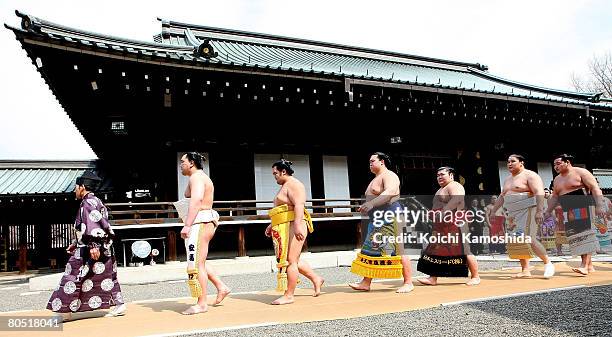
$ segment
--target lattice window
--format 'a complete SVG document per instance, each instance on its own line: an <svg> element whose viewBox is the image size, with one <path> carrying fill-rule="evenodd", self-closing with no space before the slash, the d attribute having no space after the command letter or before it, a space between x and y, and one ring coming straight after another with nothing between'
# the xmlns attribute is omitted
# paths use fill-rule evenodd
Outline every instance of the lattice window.
<svg viewBox="0 0 612 337"><path fill-rule="evenodd" d="M51 224L51 248L63 248L68 246L71 242L74 235L74 228L72 224Z"/></svg>

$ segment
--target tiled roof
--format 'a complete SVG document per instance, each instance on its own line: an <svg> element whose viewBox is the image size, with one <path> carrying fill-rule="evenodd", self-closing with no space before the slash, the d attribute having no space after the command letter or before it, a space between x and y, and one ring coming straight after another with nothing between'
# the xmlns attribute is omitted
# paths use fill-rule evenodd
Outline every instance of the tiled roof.
<svg viewBox="0 0 612 337"><path fill-rule="evenodd" d="M85 170L94 168L92 162L65 162L43 161L29 161L25 162L13 161L0 161L0 195L23 195L69 193L73 191L76 178L81 175Z"/></svg>
<svg viewBox="0 0 612 337"><path fill-rule="evenodd" d="M612 189L612 170L596 169L594 171L593 169L593 174L596 178L598 182L601 189Z"/></svg>
<svg viewBox="0 0 612 337"><path fill-rule="evenodd" d="M162 33L154 37L155 42L137 41L85 31L60 25L17 12L22 19L21 29L5 25L19 36L33 36L53 43L85 49L129 56L206 66L218 65L250 69L254 68L352 79L363 79L381 82L407 84L480 93L502 95L511 99L528 99L607 108L612 108L612 102L600 99L602 93L581 93L540 87L501 78L489 73L486 66L476 63L460 62L336 44L219 28L194 25L162 20Z"/></svg>

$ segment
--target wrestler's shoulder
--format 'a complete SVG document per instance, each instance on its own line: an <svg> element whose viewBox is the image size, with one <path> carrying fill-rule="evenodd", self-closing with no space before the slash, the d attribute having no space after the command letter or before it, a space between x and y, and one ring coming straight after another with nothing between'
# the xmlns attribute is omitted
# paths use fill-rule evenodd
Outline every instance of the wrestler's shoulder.
<svg viewBox="0 0 612 337"><path fill-rule="evenodd" d="M456 181L453 181L446 186L448 192L449 191L455 191L453 192L460 191L464 191L464 187L460 183Z"/></svg>
<svg viewBox="0 0 612 337"><path fill-rule="evenodd" d="M390 170L389 169L387 174L389 178L390 177L395 180L398 180L399 182L399 176L394 172Z"/></svg>
<svg viewBox="0 0 612 337"><path fill-rule="evenodd" d="M294 177L294 179L289 180L287 184L287 187L290 188L305 188L303 183L298 179Z"/></svg>
<svg viewBox="0 0 612 337"><path fill-rule="evenodd" d="M395 172L391 170L387 170L386 172L387 176L391 176L398 177L398 176Z"/></svg>
<svg viewBox="0 0 612 337"><path fill-rule="evenodd" d="M578 173L578 174L582 175L586 174L591 175L591 172L586 169L579 167L573 167L574 172Z"/></svg>
<svg viewBox="0 0 612 337"><path fill-rule="evenodd" d="M190 175L190 180L210 180L210 179L203 170L199 170Z"/></svg>
<svg viewBox="0 0 612 337"><path fill-rule="evenodd" d="M540 178L539 174L536 172L532 170L526 169L525 171L528 176L534 178Z"/></svg>
<svg viewBox="0 0 612 337"><path fill-rule="evenodd" d="M203 176L207 184L213 185L213 182L211 178L205 173L203 173Z"/></svg>

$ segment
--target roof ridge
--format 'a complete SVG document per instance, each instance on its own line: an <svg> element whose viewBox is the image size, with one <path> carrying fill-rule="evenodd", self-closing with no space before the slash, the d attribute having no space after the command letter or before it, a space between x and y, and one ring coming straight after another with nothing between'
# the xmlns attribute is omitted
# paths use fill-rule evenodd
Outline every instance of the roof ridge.
<svg viewBox="0 0 612 337"><path fill-rule="evenodd" d="M440 64L475 68L487 71L488 67L479 63L474 63L442 59L376 49L359 47L341 44L312 40L261 33L215 27L191 24L168 20L157 18L162 24L162 36L168 28L197 30L199 32L205 32L238 36L260 39L264 39L281 42L328 48L333 49L371 54L382 56L386 56L436 63Z"/></svg>
<svg viewBox="0 0 612 337"><path fill-rule="evenodd" d="M432 64L418 64L413 62L411 63L406 61L402 62L398 60L375 58L371 56L361 56L329 51L313 50L309 50L293 46L273 45L266 44L262 42L248 41L241 41L222 38L206 38L210 44L215 42L226 43L234 43L243 45L258 46L269 48L276 48L284 50L289 50L313 53L320 55L331 55L341 57L387 63L396 64L404 66L415 66L425 68L454 71L460 71L467 72L467 67L460 70L446 67L436 66ZM193 36L197 39L199 38L190 31Z"/></svg>

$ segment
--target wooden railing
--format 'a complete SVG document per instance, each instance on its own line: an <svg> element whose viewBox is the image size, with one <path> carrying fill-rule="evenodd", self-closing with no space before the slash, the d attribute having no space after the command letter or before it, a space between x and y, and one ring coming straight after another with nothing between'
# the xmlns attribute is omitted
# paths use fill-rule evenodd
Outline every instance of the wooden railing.
<svg viewBox="0 0 612 337"><path fill-rule="evenodd" d="M135 228L170 227L183 226L182 220L178 218L178 214L171 202L147 202L143 203L106 203L111 217L111 224L115 230ZM236 225L238 230L238 256L246 256L245 227L250 224L269 223L269 217L265 214L256 214L260 211L266 211L272 208L273 202L268 200L236 200L232 201L215 201L213 207L220 215L220 225ZM365 200L361 198L350 198L348 199L313 199L307 200L306 207L311 214L313 221L323 221L356 220L357 235L357 242L361 241L361 228L358 221L365 217L357 211L359 207Z"/></svg>
<svg viewBox="0 0 612 337"><path fill-rule="evenodd" d="M171 202L147 202L143 203L107 203L111 219L111 224L115 230L135 228L170 227L183 226L182 220L178 218L178 214ZM273 202L268 200L236 200L232 201L214 201L213 208L220 213L220 225L232 225L237 226L238 234L238 256L246 256L245 235L246 226L254 224L265 224L270 222L267 212L260 212L265 214L257 214L260 211L266 211L272 208ZM306 207L311 214L313 222L322 222L355 220L355 242L361 243L362 239L362 227L359 221L368 218L358 211L359 206L365 202L365 198L349 198L345 199L310 199L306 201ZM414 207L424 207L415 197L404 197L399 200L406 205L410 204Z"/></svg>
<svg viewBox="0 0 612 337"><path fill-rule="evenodd" d="M141 225L143 226L170 223L177 224L181 222L172 202L147 202L143 203L107 203L111 218L111 222L114 227L129 225ZM266 200L234 200L232 201L215 201L213 207L220 215L220 224L241 223L267 221L269 216L263 214L257 214L257 211L266 211L272 208L272 201ZM357 210L360 204L365 200L361 198L352 198L348 199L308 199L306 207L311 213L313 218L348 217L361 216ZM334 212L335 208L344 211ZM266 206L258 206L258 204L266 204ZM333 205L326 204L333 202Z"/></svg>

